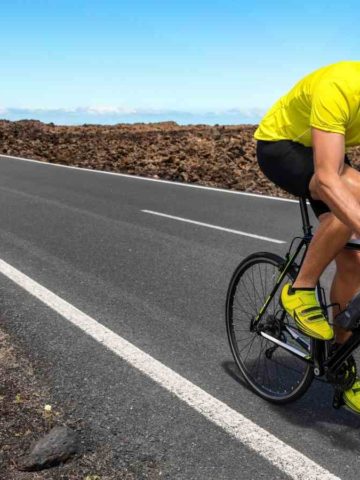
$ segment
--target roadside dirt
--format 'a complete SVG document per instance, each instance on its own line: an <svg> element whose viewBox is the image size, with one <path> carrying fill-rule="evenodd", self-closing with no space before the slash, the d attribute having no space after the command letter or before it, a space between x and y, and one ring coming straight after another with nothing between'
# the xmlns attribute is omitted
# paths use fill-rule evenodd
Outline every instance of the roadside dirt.
<svg viewBox="0 0 360 480"><path fill-rule="evenodd" d="M118 469L112 456L111 448L106 445L91 445L91 433L83 420L69 422L61 406L50 403L51 394L48 387L38 374L36 366L32 363L24 350L5 331L0 329L0 480L138 480L142 479L155 480L163 478L160 466L157 462L150 459L133 459L124 469ZM80 436L80 453L65 464L38 472L22 472L17 469L18 459L29 450L30 445L41 437L55 425L66 425L78 431ZM51 405L51 413L46 412L45 405Z"/></svg>
<svg viewBox="0 0 360 480"><path fill-rule="evenodd" d="M285 192L273 186L263 175L258 168L255 157L255 143L253 136L256 126L252 125L224 126L208 126L204 125L180 126L173 122L167 122L151 124L120 124L112 126L89 125L77 126L57 126L30 120L14 122L0 120L0 153L50 162L102 170L119 172L176 181L193 183L237 190L289 197ZM350 156L356 165L360 167L360 149L351 150Z"/></svg>

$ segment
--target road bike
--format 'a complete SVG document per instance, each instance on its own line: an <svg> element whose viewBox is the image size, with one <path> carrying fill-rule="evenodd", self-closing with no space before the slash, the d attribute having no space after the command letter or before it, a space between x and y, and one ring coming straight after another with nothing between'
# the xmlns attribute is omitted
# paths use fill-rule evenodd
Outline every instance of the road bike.
<svg viewBox="0 0 360 480"><path fill-rule="evenodd" d="M353 298L345 311L336 316L336 323L353 333L344 345L335 350L331 346L331 342L313 339L299 330L295 322L280 305L279 299L282 288L286 283L294 281L303 261L312 236L312 227L309 221L306 198L299 198L302 221L303 235L294 238L284 258L276 254L268 252L259 252L249 255L238 265L233 274L228 288L226 300L226 326L229 343L235 361L247 383L260 397L277 404L284 404L296 400L308 390L314 378L321 378L334 386L333 406L338 409L343 404L342 392L351 387L356 377L356 366L352 354L360 344L360 294ZM325 292L318 281L316 292L321 306L328 319L330 306L326 302ZM345 248L356 250L360 250L360 243L355 240L347 243Z"/></svg>

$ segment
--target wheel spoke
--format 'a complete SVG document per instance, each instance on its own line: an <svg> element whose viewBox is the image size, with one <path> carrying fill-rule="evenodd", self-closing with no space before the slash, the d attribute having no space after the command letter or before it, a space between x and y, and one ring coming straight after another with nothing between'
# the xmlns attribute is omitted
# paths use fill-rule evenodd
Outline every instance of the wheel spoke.
<svg viewBox="0 0 360 480"><path fill-rule="evenodd" d="M256 318L274 287L279 274L279 263L269 254L259 254L259 258L254 258L240 271L232 284L232 290L229 294L230 302L227 313L229 325L229 338L233 346L233 351L237 362L246 378L256 389L264 394L266 398L277 399L290 398L302 390L306 389L311 380L310 366L305 362L297 358L287 350L260 335L257 327L256 331L250 331L251 321ZM285 283L294 281L289 272L269 302L266 311L262 312L261 321L259 325L273 336L292 345L293 341L291 337L284 329L285 323L296 330L296 325L292 318L284 315L279 302L280 293Z"/></svg>

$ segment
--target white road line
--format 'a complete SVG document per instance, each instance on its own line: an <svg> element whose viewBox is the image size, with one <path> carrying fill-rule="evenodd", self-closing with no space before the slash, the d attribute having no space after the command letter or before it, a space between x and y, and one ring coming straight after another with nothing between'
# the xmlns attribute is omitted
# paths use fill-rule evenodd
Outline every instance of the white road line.
<svg viewBox="0 0 360 480"><path fill-rule="evenodd" d="M216 425L274 465L290 477L297 480L311 479L324 480L341 480L307 457L257 425L239 413L161 363L132 344L44 287L7 263L0 259L0 272L4 275L48 306L102 345L110 350L194 409Z"/></svg>
<svg viewBox="0 0 360 480"><path fill-rule="evenodd" d="M261 236L245 232L227 228L214 225L183 218L149 210L141 210L142 212L160 216L169 218L185 222L194 224L211 228L227 232L258 239L267 241L279 244L283 244L287 242L267 237Z"/></svg>
<svg viewBox="0 0 360 480"><path fill-rule="evenodd" d="M188 183L179 182L152 178L135 175L125 174L117 172L113 172L97 170L87 168L65 165L58 164L31 159L0 154L0 157L25 161L30 162L34 162L43 165L81 170L87 172L120 176L138 180L142 180L174 185L175 186L179 186L213 191L240 195L264 199L274 200L294 203L298 203L298 200L259 194L247 192L226 189L214 187L210 187Z"/></svg>

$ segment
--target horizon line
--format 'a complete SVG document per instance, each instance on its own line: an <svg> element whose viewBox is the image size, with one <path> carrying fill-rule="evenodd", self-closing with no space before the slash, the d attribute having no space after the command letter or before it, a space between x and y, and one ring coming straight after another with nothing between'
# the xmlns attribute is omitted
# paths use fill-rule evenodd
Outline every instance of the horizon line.
<svg viewBox="0 0 360 480"><path fill-rule="evenodd" d="M264 113L265 109L253 108L244 108L218 109L203 111L191 111L172 109L132 109L125 107L90 106L88 107L64 108L36 108L8 107L4 108L0 107L0 119L11 121L32 120L63 125L97 124L142 123L160 123L172 121L180 125L197 124L222 125L245 124L258 124Z"/></svg>

